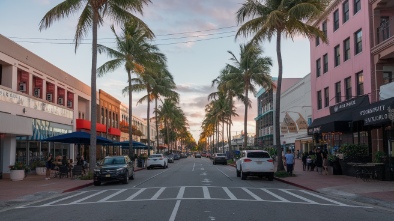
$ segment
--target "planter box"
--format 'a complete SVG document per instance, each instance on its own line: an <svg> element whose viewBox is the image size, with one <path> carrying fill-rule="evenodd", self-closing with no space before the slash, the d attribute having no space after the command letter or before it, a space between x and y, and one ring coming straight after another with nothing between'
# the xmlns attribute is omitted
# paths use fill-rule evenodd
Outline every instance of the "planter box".
<svg viewBox="0 0 394 221"><path fill-rule="evenodd" d="M13 181L20 181L24 179L25 175L25 170L11 170L10 173L10 179Z"/></svg>
<svg viewBox="0 0 394 221"><path fill-rule="evenodd" d="M343 175L351 176L355 177L356 176L356 172L355 168L351 165L349 165L347 161L340 161L340 164Z"/></svg>
<svg viewBox="0 0 394 221"><path fill-rule="evenodd" d="M333 175L334 173L333 174L334 169L333 166L327 166L328 172L329 175Z"/></svg>
<svg viewBox="0 0 394 221"><path fill-rule="evenodd" d="M46 167L36 167L35 171L36 169L36 174L39 175L46 175Z"/></svg>

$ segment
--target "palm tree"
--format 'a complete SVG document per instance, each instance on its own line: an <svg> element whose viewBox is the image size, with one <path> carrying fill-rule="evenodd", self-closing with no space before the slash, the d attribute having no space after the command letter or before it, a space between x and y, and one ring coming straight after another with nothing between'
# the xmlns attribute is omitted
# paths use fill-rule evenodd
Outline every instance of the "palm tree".
<svg viewBox="0 0 394 221"><path fill-rule="evenodd" d="M124 66L128 79L128 84L127 88L132 88L132 73L141 74L145 71L144 65L146 65L154 60L156 55L157 56L161 55L158 48L148 43L151 38L150 34L142 27L138 23L132 22L126 22L122 28L122 34L119 36L116 32L114 26L110 27L115 36L117 48L117 50L98 44L98 53L106 53L112 60L108 61L97 69L98 76L100 77L109 72L112 72L118 69L119 67ZM129 154L131 159L134 159L133 153L132 136L133 132L132 127L132 90L126 90L122 93L128 93L129 99Z"/></svg>
<svg viewBox="0 0 394 221"><path fill-rule="evenodd" d="M111 0L64 0L45 14L40 22L39 31L49 28L54 21L61 19L82 10L82 12L79 17L74 39L75 43L75 51L76 51L81 41L88 33L91 27L92 29L92 58L91 81L91 127L89 153L90 163L89 168L92 172L96 164L96 124L97 120L96 101L96 79L97 57L97 31L99 26L104 24L104 19L109 18L119 25L130 21L134 21L146 29L147 33L153 37L153 34L144 22L130 12L131 11L143 14L143 7L148 4L151 0L125 0L121 1Z"/></svg>
<svg viewBox="0 0 394 221"><path fill-rule="evenodd" d="M264 2L255 0L246 0L242 7L238 10L237 15L238 24L245 22L237 31L236 38L242 35L244 36L253 35L252 41L257 42L267 39L271 41L272 37L276 35L276 48L278 64L278 76L276 92L275 122L276 144L278 157L282 155L280 136L280 103L283 67L281 51L281 40L282 36L292 38L298 35L301 35L309 38L318 37L327 43L327 39L322 31L307 22L317 19L324 11L330 0L322 0L318 1L312 0L265 0ZM283 171L284 169L281 156L279 157L278 164L278 171ZM245 21L247 19L251 20Z"/></svg>
<svg viewBox="0 0 394 221"><path fill-rule="evenodd" d="M258 44L254 42L250 42L249 44L244 45L240 45L240 60L230 51L228 52L233 56L229 59L234 63L232 64L227 64L225 71L229 73L230 83L232 85L242 82L243 90L243 101L245 109L244 116L244 140L243 147L246 148L247 146L247 119L248 109L251 105L249 98L249 91L256 95L256 85L267 89L271 87L272 82L270 74L270 68L272 64L271 58L267 57L262 57L261 55L263 52L262 48L258 46Z"/></svg>

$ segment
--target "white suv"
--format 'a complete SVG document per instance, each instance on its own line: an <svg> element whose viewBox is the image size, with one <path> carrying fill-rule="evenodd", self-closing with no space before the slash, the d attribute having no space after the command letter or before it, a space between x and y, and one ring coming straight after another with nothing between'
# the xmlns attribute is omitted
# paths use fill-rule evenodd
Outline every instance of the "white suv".
<svg viewBox="0 0 394 221"><path fill-rule="evenodd" d="M272 181L274 176L274 163L268 152L263 150L245 150L241 152L242 156L236 163L236 171L237 177L241 177L242 180L245 180L249 176L257 176L261 177L266 176L268 180Z"/></svg>
<svg viewBox="0 0 394 221"><path fill-rule="evenodd" d="M157 167L168 168L168 159L162 154L153 154L149 156L147 160L147 168L148 170L152 168Z"/></svg>

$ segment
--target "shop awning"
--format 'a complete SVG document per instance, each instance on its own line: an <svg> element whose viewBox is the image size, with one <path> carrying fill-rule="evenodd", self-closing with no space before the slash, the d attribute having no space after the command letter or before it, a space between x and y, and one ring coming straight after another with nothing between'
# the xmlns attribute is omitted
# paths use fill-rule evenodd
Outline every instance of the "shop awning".
<svg viewBox="0 0 394 221"><path fill-rule="evenodd" d="M352 116L353 121L363 121L365 126L370 125L379 125L389 123L394 120L394 97L388 99L379 101L371 104L367 106L354 110Z"/></svg>
<svg viewBox="0 0 394 221"><path fill-rule="evenodd" d="M352 122L352 112L348 110L349 111L344 111L333 114L320 118L315 119L312 124L308 127L308 134L311 135L315 133L330 132L346 132L350 131L349 122Z"/></svg>

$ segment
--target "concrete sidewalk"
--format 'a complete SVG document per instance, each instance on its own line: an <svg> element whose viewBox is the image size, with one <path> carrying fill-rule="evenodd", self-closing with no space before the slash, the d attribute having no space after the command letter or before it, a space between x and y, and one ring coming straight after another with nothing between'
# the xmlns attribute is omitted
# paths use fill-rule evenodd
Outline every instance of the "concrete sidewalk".
<svg viewBox="0 0 394 221"><path fill-rule="evenodd" d="M394 209L394 181L386 181L372 180L364 182L364 181L358 178L342 175L322 175L315 171L303 171L302 166L302 160L296 159L294 172L295 176L283 178L277 178L275 179L284 182L306 189L333 196L339 198L357 201L359 202L382 206L387 208Z"/></svg>

